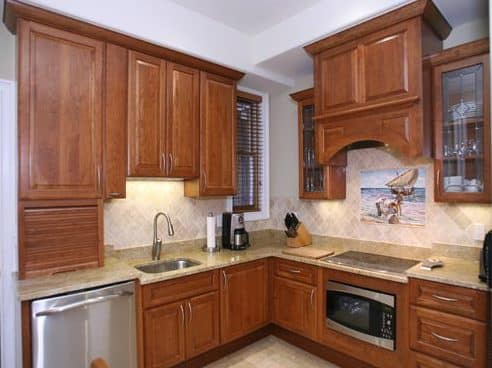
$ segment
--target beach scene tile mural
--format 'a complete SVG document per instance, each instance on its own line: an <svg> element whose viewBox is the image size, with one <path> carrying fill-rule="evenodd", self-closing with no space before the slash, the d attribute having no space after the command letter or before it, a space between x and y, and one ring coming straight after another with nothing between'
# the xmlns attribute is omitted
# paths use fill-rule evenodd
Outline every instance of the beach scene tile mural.
<svg viewBox="0 0 492 368"><path fill-rule="evenodd" d="M396 168L394 169L364 170L360 171L360 218L363 222L383 224L402 225L421 226L425 225L425 212L426 192L425 188L426 178L426 172L425 168Z"/></svg>

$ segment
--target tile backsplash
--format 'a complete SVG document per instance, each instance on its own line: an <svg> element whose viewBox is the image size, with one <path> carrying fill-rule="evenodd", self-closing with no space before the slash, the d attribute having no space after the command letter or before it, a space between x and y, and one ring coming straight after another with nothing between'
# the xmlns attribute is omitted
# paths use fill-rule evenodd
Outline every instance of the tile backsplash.
<svg viewBox="0 0 492 368"><path fill-rule="evenodd" d="M484 224L486 229L492 229L492 205L435 203L433 199L433 170L432 161L427 159L409 160L400 159L385 149L364 149L351 151L348 155L347 180L347 198L342 201L310 201L293 198L279 198L272 195L269 220L246 223L249 231L268 229L283 229L283 219L286 211L295 211L311 232L317 235L427 247L436 243L480 246L481 242L473 241L471 237L471 224L476 223ZM206 216L209 211L220 213L226 210L226 201L222 199L194 200L183 196L183 181L128 180L127 185L127 198L123 200L113 200L105 203L105 243L112 245L117 249L152 244L152 223L154 214L159 211L168 212L172 217L176 233L173 239L166 237L164 224L160 224L159 230L165 242L204 238L206 234ZM425 167L427 172L426 179L426 226L407 226L363 223L359 218L360 196L360 171L368 169L389 169L401 167Z"/></svg>

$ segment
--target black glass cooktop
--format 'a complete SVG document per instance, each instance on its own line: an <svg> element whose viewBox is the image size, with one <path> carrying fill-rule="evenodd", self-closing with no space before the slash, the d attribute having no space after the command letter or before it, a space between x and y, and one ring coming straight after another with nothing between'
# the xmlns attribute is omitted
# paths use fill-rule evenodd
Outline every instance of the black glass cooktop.
<svg viewBox="0 0 492 368"><path fill-rule="evenodd" d="M420 261L380 255L354 251L348 251L337 255L324 258L323 261L338 264L352 266L376 271L396 273L403 273L408 269L419 263Z"/></svg>

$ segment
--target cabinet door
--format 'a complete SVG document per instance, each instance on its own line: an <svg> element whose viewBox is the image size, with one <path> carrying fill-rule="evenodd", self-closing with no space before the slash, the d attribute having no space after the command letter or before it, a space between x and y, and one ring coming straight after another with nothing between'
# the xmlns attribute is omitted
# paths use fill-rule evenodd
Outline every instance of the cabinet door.
<svg viewBox="0 0 492 368"><path fill-rule="evenodd" d="M20 172L19 195L21 199L51 199L102 198L101 176L102 166L102 135L103 67L104 43L99 41L27 21L19 21L19 163Z"/></svg>
<svg viewBox="0 0 492 368"><path fill-rule="evenodd" d="M200 146L201 158L200 195L233 195L236 191L236 132L236 85L234 81L208 73L201 72L201 121L200 125L201 137Z"/></svg>
<svg viewBox="0 0 492 368"><path fill-rule="evenodd" d="M417 33L418 27L417 20L410 20L365 37L361 42L360 48L361 52L361 70L363 83L362 98L366 105L396 100L411 96L416 96L420 94L419 89L422 79L421 68L421 46L419 42Z"/></svg>
<svg viewBox="0 0 492 368"><path fill-rule="evenodd" d="M178 363L185 360L185 315L184 302L178 302L157 307L144 312L144 344L145 368L163 368L173 366Z"/></svg>
<svg viewBox="0 0 492 368"><path fill-rule="evenodd" d="M489 54L472 57L436 67L433 71L434 79L434 98L435 103L434 116L435 140L435 200L445 202L488 202L492 201L490 158L491 133L490 128L490 113Z"/></svg>
<svg viewBox="0 0 492 368"><path fill-rule="evenodd" d="M186 358L189 359L213 348L219 345L219 295L217 291L192 298L187 302L187 321L188 319L186 334Z"/></svg>
<svg viewBox="0 0 492 368"><path fill-rule="evenodd" d="M360 90L359 51L356 44L353 43L330 50L325 51L315 57L315 102L317 110L317 115L323 116L325 114L344 109L348 109L357 105L360 101Z"/></svg>
<svg viewBox="0 0 492 368"><path fill-rule="evenodd" d="M166 125L167 135L167 153L168 165L167 176L185 178L199 177L199 147L200 141L199 100L200 86L198 70L186 67L178 64L168 63L167 68L167 118Z"/></svg>
<svg viewBox="0 0 492 368"><path fill-rule="evenodd" d="M222 343L238 338L263 326L267 321L268 316L267 309L267 301L268 273L266 261L260 261L232 267L222 270L223 281L221 287L221 329Z"/></svg>
<svg viewBox="0 0 492 368"><path fill-rule="evenodd" d="M133 51L129 51L129 114L128 118L129 160L129 176L156 177L165 176L166 163L165 152L165 80L166 76L165 61L160 59Z"/></svg>
<svg viewBox="0 0 492 368"><path fill-rule="evenodd" d="M274 284L273 311L273 321L280 326L307 337L314 339L316 330L316 304L316 287L306 285L279 277L274 277Z"/></svg>
<svg viewBox="0 0 492 368"><path fill-rule="evenodd" d="M128 100L128 50L120 46L110 44L106 44L106 74L105 83L106 87L105 96L105 117L104 160L105 164L104 187L105 198L124 198L126 194L127 152L127 122Z"/></svg>

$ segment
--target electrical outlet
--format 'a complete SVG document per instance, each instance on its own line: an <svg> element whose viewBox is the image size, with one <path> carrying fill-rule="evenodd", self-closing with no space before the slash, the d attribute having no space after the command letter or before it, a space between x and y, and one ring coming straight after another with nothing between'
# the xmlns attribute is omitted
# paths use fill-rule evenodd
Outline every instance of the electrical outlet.
<svg viewBox="0 0 492 368"><path fill-rule="evenodd" d="M485 236L485 228L484 224L480 223L474 223L470 225L470 234L472 239L476 241L483 241L483 240Z"/></svg>

